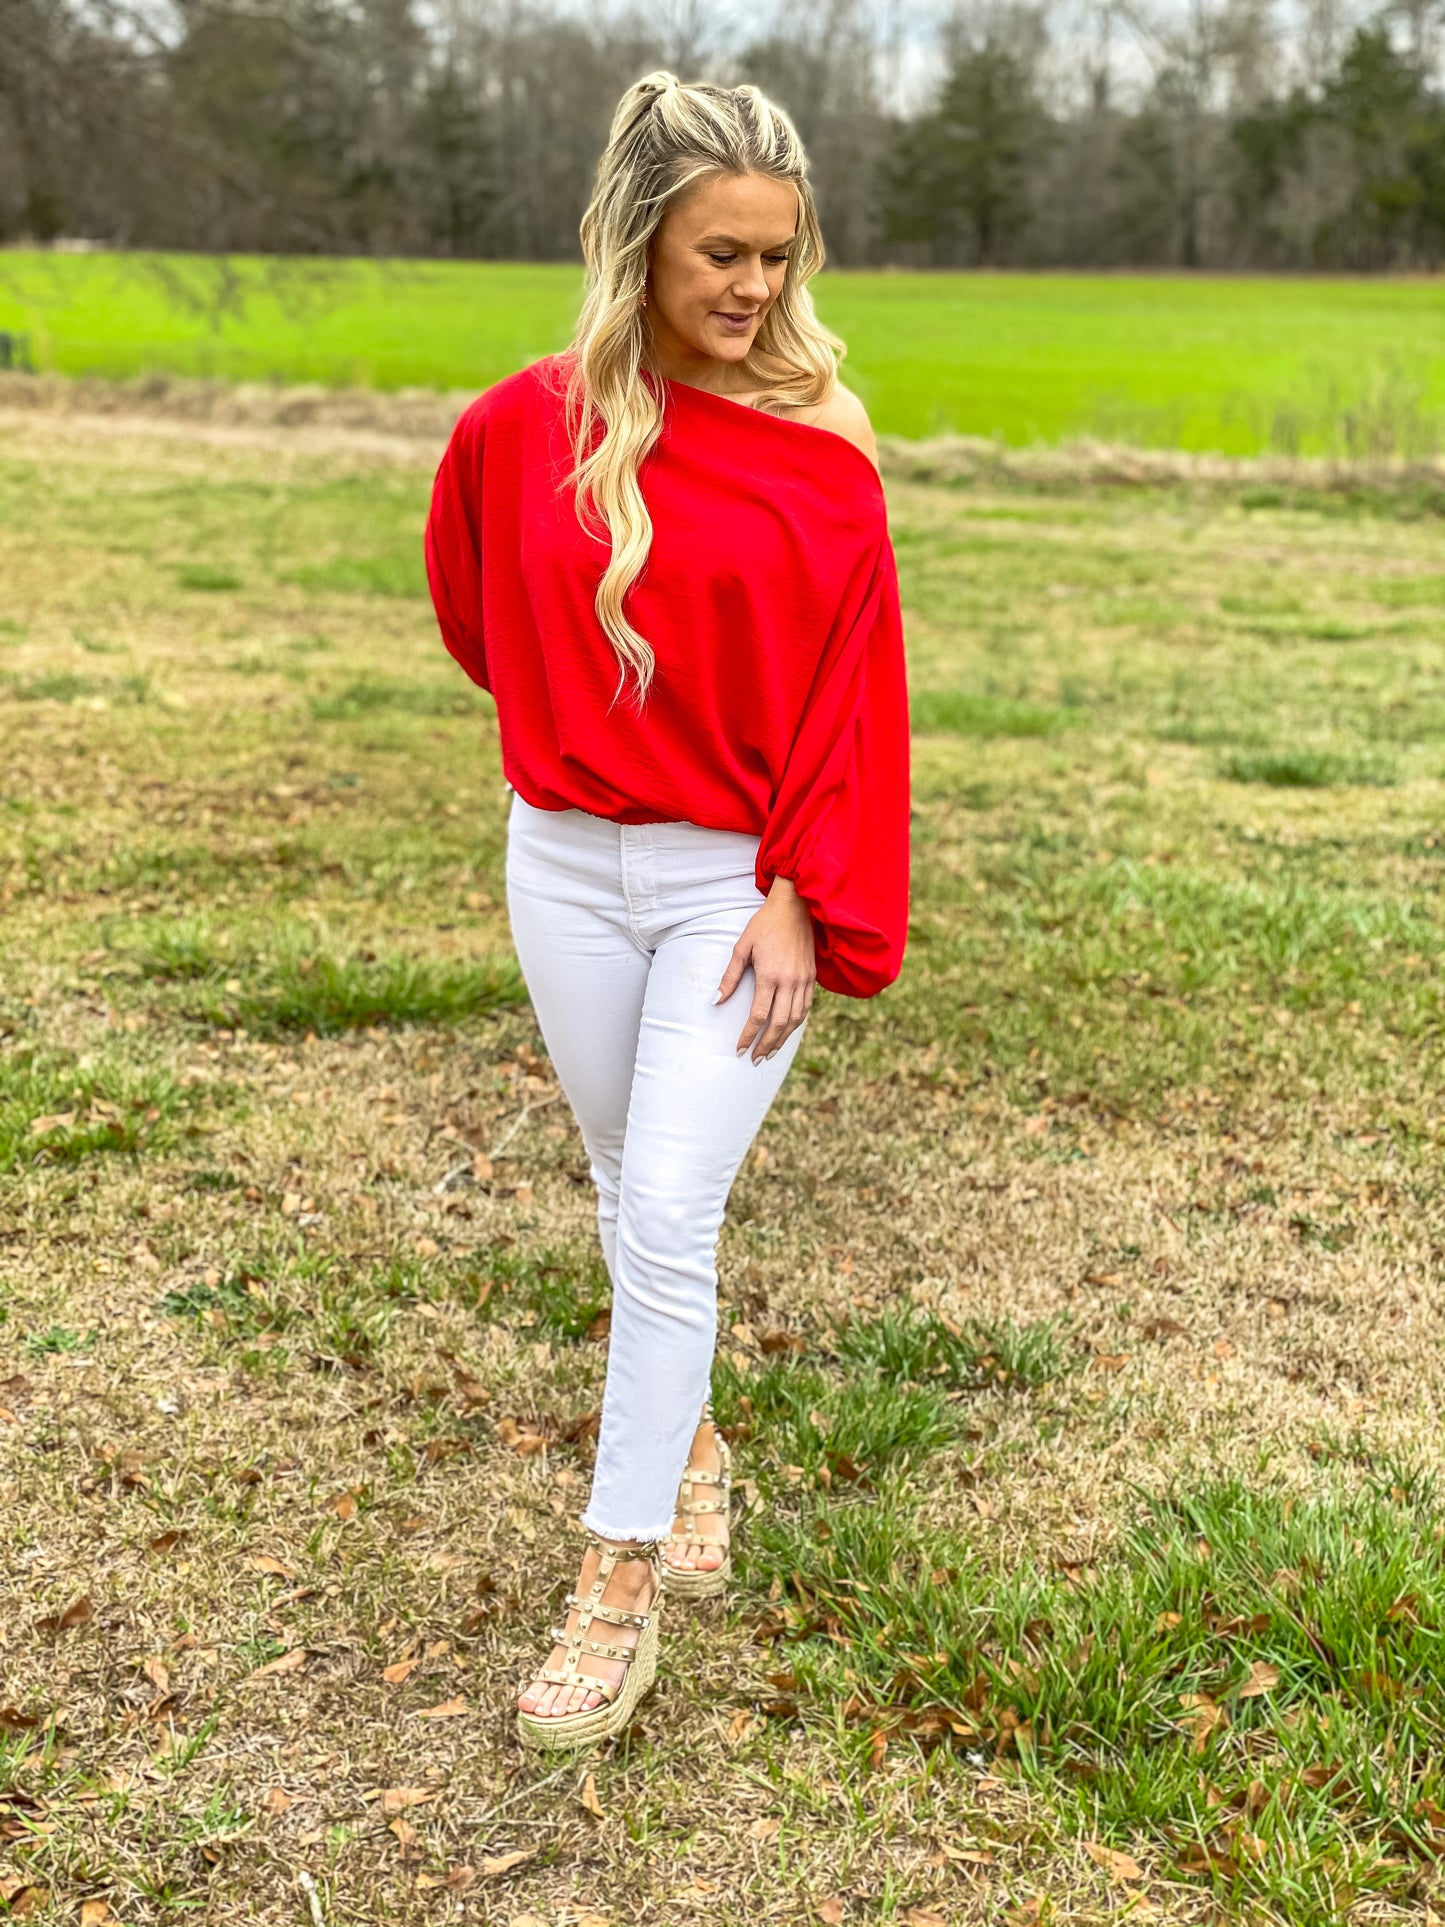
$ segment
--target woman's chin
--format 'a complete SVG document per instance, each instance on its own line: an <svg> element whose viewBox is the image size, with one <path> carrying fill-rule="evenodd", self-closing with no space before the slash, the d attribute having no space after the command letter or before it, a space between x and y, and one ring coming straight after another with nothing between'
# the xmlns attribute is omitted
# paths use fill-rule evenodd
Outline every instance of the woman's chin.
<svg viewBox="0 0 1445 1927"><path fill-rule="evenodd" d="M745 359L754 344L755 335L753 331L743 334L736 334L720 328L711 328L706 331L706 351L716 358L728 361L741 361Z"/></svg>

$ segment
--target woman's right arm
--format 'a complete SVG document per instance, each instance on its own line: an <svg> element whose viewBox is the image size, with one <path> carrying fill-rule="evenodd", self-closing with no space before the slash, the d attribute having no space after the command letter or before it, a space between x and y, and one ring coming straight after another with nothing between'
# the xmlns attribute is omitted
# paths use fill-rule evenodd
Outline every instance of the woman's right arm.
<svg viewBox="0 0 1445 1927"><path fill-rule="evenodd" d="M425 535L425 560L431 596L446 648L474 682L490 692L483 628L481 511L484 413L475 403L458 421L436 475Z"/></svg>

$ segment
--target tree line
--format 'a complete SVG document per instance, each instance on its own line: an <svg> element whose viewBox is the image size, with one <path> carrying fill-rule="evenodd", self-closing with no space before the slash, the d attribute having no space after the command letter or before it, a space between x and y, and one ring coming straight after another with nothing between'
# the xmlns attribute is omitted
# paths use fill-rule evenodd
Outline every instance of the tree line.
<svg viewBox="0 0 1445 1927"><path fill-rule="evenodd" d="M644 70L664 64L687 78L756 82L790 111L806 143L831 260L841 266L1110 266L1363 271L1437 268L1445 257L1445 87L1441 81L1442 0L1392 0L1378 12L1348 15L1348 0L1305 0L1285 30L1272 0L968 0L927 34L896 0L779 0L745 9L746 28L725 33L705 0L662 0L649 11L572 14L522 0L0 0L0 243L84 237L127 248L573 260L593 167L619 93Z"/></svg>

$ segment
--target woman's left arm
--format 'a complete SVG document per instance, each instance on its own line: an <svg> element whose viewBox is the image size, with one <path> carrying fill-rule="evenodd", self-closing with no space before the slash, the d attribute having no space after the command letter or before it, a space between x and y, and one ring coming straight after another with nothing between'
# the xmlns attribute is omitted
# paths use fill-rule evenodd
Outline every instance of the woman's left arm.
<svg viewBox="0 0 1445 1927"><path fill-rule="evenodd" d="M756 882L767 898L738 941L719 994L730 995L749 960L755 964L756 994L738 1049L757 1039L755 1058L771 1054L811 1009L815 984L845 995L869 998L897 978L906 940L909 888L910 751L907 684L896 566L885 518L875 548L856 558L837 624L821 659L759 847ZM849 439L873 441L860 403Z"/></svg>

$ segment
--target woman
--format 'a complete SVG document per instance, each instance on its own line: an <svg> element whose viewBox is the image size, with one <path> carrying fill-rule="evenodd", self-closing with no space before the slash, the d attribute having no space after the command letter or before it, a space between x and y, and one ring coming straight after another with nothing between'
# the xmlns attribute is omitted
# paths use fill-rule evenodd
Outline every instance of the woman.
<svg viewBox="0 0 1445 1927"><path fill-rule="evenodd" d="M447 649L495 699L510 802L506 883L512 932L539 1026L588 1151L613 1299L607 1377L580 1575L552 1651L518 1696L518 1730L529 1745L571 1748L622 1730L655 1674L661 1587L695 1597L721 1590L728 1574L728 1460L707 1400L716 1324L716 1246L732 1181L798 1049L816 988L871 998L900 971L908 912L909 758L906 685L895 566L871 433L862 406L835 378L842 345L818 324L805 285L824 253L797 131L755 88L691 85L658 71L631 87L620 102L581 231L589 283L572 347L497 383L462 415L437 476L425 543L430 585Z"/></svg>

